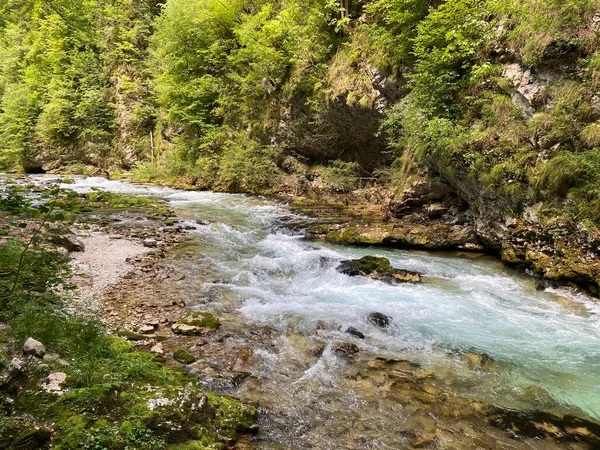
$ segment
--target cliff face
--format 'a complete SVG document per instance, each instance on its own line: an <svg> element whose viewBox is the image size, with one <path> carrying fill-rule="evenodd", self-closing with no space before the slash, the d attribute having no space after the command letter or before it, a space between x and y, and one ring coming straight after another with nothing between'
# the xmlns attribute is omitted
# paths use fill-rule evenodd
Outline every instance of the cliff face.
<svg viewBox="0 0 600 450"><path fill-rule="evenodd" d="M99 170L111 173L133 169L136 180L175 183L220 190L357 197L349 192L370 184L371 201L381 203L386 198L389 219L406 221L406 203L415 202L414 180L434 179L450 187L453 200L445 205L441 198L419 205L421 217L416 223L449 219L470 224L466 234L447 229L457 245L485 246L511 263L535 270L552 280L565 277L550 270L566 258L571 266L580 266L570 277L590 289L599 277L586 269L597 258L596 231L600 220L600 54L600 10L597 0L551 2L504 0L453 0L426 2L414 0L349 1L341 8L334 2L215 0L122 1L95 0L77 8L67 1L14 1L5 2L0 12L0 165L6 170L20 166L26 170Z"/></svg>

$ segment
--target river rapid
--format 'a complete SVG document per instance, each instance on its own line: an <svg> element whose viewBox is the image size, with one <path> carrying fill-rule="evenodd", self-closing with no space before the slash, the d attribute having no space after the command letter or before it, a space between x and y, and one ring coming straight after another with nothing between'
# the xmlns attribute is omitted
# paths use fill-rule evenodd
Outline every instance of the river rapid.
<svg viewBox="0 0 600 450"><path fill-rule="evenodd" d="M442 421L443 407L412 395L410 390L394 395L393 370L375 368L409 360L411 381L435 377L432 394L435 399L438 390L480 402L523 410L542 410L600 422L600 303L566 289L538 291L533 281L491 258L474 254L438 253L333 245L305 239L299 225L312 219L297 215L285 205L268 199L242 195L186 191L93 178L79 178L63 187L80 191L95 189L164 199L190 227L181 246L168 254L169 263L186 275L185 293L195 309L209 309L229 322L230 329L249 327L272 329L268 337L253 339L247 372L249 376L239 383L222 388L243 399L255 401L265 408L257 441L261 448L411 448L404 436L412 416L425 417L414 429L435 429L427 421ZM340 261L366 255L386 256L395 267L424 273L424 283L393 285L362 277L349 277L335 271ZM351 359L337 357L331 348L338 342L356 343L361 351ZM372 311L392 317L392 326L380 330L365 318ZM504 432L484 431L499 448L518 448ZM326 344L321 357L307 356L307 349L317 341ZM366 335L363 340L344 332L350 326ZM478 355L484 355L485 367L472 363ZM530 442L526 448L555 448ZM317 321L334 325L317 330ZM468 434L469 423L455 432ZM411 409L413 397L420 407ZM233 332L232 339L244 340Z"/></svg>

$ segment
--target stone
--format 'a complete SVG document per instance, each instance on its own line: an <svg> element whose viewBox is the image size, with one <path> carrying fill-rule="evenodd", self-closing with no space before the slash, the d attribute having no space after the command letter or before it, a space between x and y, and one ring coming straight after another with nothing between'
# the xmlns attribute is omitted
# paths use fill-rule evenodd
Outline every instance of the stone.
<svg viewBox="0 0 600 450"><path fill-rule="evenodd" d="M164 353L163 345L161 343L157 343L150 348L150 352L161 355L165 354Z"/></svg>
<svg viewBox="0 0 600 450"><path fill-rule="evenodd" d="M360 339L364 339L365 337L365 335L354 327L348 327L345 332L354 336Z"/></svg>
<svg viewBox="0 0 600 450"><path fill-rule="evenodd" d="M23 371L24 363L23 361L16 357L15 357L11 360L10 365L10 372L13 373L19 373Z"/></svg>
<svg viewBox="0 0 600 450"><path fill-rule="evenodd" d="M236 372L247 373L251 373L251 360L254 354L252 347L243 347L239 352L232 366L231 370Z"/></svg>
<svg viewBox="0 0 600 450"><path fill-rule="evenodd" d="M378 327L382 328L386 328L390 325L391 319L392 318L388 316L378 312L373 312L368 315L367 318L371 323Z"/></svg>
<svg viewBox="0 0 600 450"><path fill-rule="evenodd" d="M151 334L153 333L155 329L153 326L149 325L144 325L138 329L138 332L142 334Z"/></svg>
<svg viewBox="0 0 600 450"><path fill-rule="evenodd" d="M205 334L213 330L210 329L191 325L189 325L178 323L174 323L171 328L174 333L177 334L189 336L193 336Z"/></svg>
<svg viewBox="0 0 600 450"><path fill-rule="evenodd" d="M23 348L23 353L27 355L33 355L39 358L43 358L46 353L45 346L40 342L30 337L25 342Z"/></svg>
<svg viewBox="0 0 600 450"><path fill-rule="evenodd" d="M58 360L60 356L54 353L46 353L43 357L42 359L45 361L50 362L54 362Z"/></svg>
<svg viewBox="0 0 600 450"><path fill-rule="evenodd" d="M355 344L346 342L339 342L334 344L332 348L334 353L338 356L350 356L359 352L359 348Z"/></svg>
<svg viewBox="0 0 600 450"><path fill-rule="evenodd" d="M181 349L177 350L173 353L173 358L180 363L188 365L196 361L196 359L192 354L185 350Z"/></svg>
<svg viewBox="0 0 600 450"><path fill-rule="evenodd" d="M144 239L143 242L144 247L151 248L153 248L157 247L158 243L156 240L157 239L150 238L146 238L148 239Z"/></svg>
<svg viewBox="0 0 600 450"><path fill-rule="evenodd" d="M47 239L48 241L66 249L67 251L72 252L83 252L85 249L84 243L73 235L65 234L51 234Z"/></svg>
<svg viewBox="0 0 600 450"><path fill-rule="evenodd" d="M49 392L58 393L62 391L62 385L66 382L67 376L64 372L54 372L49 374L47 378L44 381L41 386L45 391Z"/></svg>
<svg viewBox="0 0 600 450"><path fill-rule="evenodd" d="M200 335L209 333L215 331L220 327L220 322L211 313L194 311L188 311L180 317L172 327L172 331L177 334L188 335Z"/></svg>

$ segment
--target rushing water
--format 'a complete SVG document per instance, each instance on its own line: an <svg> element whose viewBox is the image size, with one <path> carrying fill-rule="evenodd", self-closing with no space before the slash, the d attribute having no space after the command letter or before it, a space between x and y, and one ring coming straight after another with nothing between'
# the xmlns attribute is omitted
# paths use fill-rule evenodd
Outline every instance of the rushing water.
<svg viewBox="0 0 600 450"><path fill-rule="evenodd" d="M185 191L108 181L100 178L85 178L64 187L79 190L93 188L163 198L184 218L191 222L202 221L187 237L198 253L197 263L210 264L214 278L234 296L238 310L248 322L275 327L282 335L314 329L317 320L335 321L344 327L353 326L367 335L362 341L341 333L331 333L329 340L342 338L355 342L362 350L377 355L406 358L438 371L451 374L458 389L468 396L503 405L524 408L540 408L600 420L600 307L594 301L564 290L538 291L529 279L503 267L499 262L481 256L442 254L388 249L336 246L306 240L285 226L297 219L286 207L271 201L249 196ZM393 286L367 278L346 276L334 270L340 260L368 255L386 256L395 267L418 271L426 275L424 283ZM473 373L450 356L455 350L485 353L495 361L498 369L490 373ZM279 367L276 371L288 384L314 378L326 384L334 371L323 360L315 365L292 374ZM374 310L393 317L393 327L382 331L367 322L365 316ZM260 354L266 367L280 366L286 361L266 349ZM209 282L202 285L205 290L212 288Z"/></svg>

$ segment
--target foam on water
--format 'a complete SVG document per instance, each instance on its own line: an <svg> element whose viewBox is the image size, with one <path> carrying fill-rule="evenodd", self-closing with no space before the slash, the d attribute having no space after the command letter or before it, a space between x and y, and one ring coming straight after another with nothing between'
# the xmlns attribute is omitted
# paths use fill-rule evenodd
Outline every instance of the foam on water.
<svg viewBox="0 0 600 450"><path fill-rule="evenodd" d="M249 320L285 329L291 316L296 318L300 328L313 329L317 320L334 320L344 327L353 326L361 330L368 338L355 342L363 348L390 356L404 356L408 353L433 366L448 364L448 351L472 349L490 356L502 367L498 374L488 376L460 373L471 393L496 401L503 396L526 403L528 388L541 388L557 409L600 419L600 308L596 302L566 290L537 291L532 282L489 259L383 249L370 249L328 245L306 241L278 226L291 215L285 208L262 199L247 196L204 192L187 192L152 186L140 186L97 178L83 178L63 187L82 191L97 188L116 192L165 198L185 219L209 221L209 225L199 225L190 233L198 242L204 256L213 266L216 278L226 280L230 289L239 299L240 310ZM340 260L359 257L368 254L388 257L394 266L421 272L430 278L422 284L393 286L366 278L345 276L335 270ZM386 332L378 329L366 321L366 315L374 310L393 317L393 326ZM307 377L324 372L315 366L303 376ZM333 332L332 339L349 336ZM326 357L320 364L328 364Z"/></svg>

